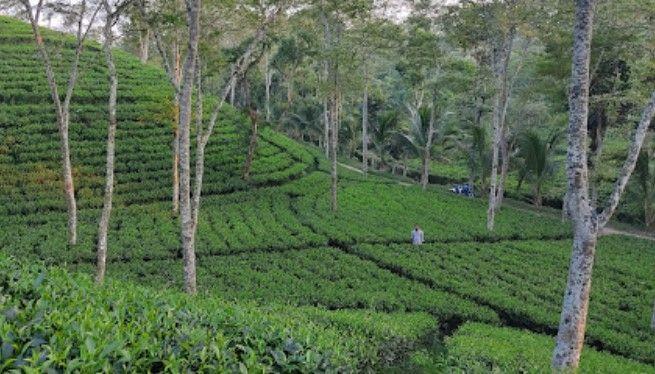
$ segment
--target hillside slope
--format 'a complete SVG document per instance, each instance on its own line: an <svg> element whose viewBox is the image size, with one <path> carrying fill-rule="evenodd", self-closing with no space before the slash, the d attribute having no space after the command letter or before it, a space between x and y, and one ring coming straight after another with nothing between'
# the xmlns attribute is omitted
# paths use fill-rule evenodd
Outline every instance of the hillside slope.
<svg viewBox="0 0 655 374"><path fill-rule="evenodd" d="M0 182L0 214L40 214L65 210L60 177L59 140L54 109L42 64L37 55L28 25L6 17L0 17L0 96L0 173L4 176ZM162 70L142 64L135 58L117 50L116 57L119 83L118 96L118 125L116 139L116 177L115 202L116 206L169 200L171 192L172 139L173 135L171 89ZM107 135L107 111L108 79L103 57L96 44L88 43L81 59L79 80L72 99L70 137L76 193L81 208L101 207L104 180L105 142ZM204 191L207 195L233 191L247 186L238 178L245 156L245 134L249 124L242 114L227 106L220 118L220 124L207 149L206 172ZM253 184L270 184L296 177L312 166L313 157L278 134L264 130L253 170ZM46 42L52 56L59 84L65 85L72 52L69 40L56 33L46 32Z"/></svg>
<svg viewBox="0 0 655 374"><path fill-rule="evenodd" d="M452 195L440 189L399 185L394 181L340 169L338 213L329 210L329 178L325 158L269 128L263 130L250 184L237 178L245 152L245 117L228 107L207 151L207 173L197 238L199 298L180 296L182 277L178 220L169 212L171 112L167 83L159 69L143 65L125 53L117 53L120 73L117 202L110 224L107 287L96 288L86 274L94 272L94 249L103 175L105 120L104 71L97 48L91 42L84 55L80 85L74 101L71 145L80 202L78 245L66 245L65 214L59 179L58 140L45 80L24 23L0 17L0 72L9 78L0 83L0 304L0 367L41 366L53 359L53 368L70 368L70 362L83 363L92 371L116 367L156 371L166 364L160 354L170 352L170 368L231 371L245 368L282 371L352 370L375 369L410 358L448 370L518 371L543 367L543 360L522 356L520 345L529 343L533 352L549 352L557 321L570 248L570 228L566 222L506 207L499 213L494 233L485 229L486 208L483 202ZM651 242L624 238L600 239L591 303L588 344L603 352L591 354L588 371L604 366L635 372L654 372L655 338L649 329L655 279L655 249ZM64 35L48 33L49 45L64 62L71 44ZM427 244L417 249L406 244L412 225L419 224L425 229ZM116 347L99 338L108 334L124 337ZM466 342L486 336L484 353ZM129 329L136 328L152 338L143 344ZM313 353L284 341L293 336ZM515 343L497 344L506 336L520 336ZM222 361L215 363L214 347L220 347ZM97 356L110 347L118 352ZM323 362L315 354L333 357ZM178 330L190 340L180 340Z"/></svg>

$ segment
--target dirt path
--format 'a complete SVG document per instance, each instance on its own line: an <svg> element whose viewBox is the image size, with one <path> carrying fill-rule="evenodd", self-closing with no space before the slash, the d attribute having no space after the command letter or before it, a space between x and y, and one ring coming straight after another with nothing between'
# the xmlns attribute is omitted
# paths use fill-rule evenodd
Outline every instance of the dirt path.
<svg viewBox="0 0 655 374"><path fill-rule="evenodd" d="M360 174L363 174L363 171L358 168L339 162L338 161L338 165L346 169L356 172ZM396 182L399 184L405 186L411 186L411 184L406 182L398 181Z"/></svg>
<svg viewBox="0 0 655 374"><path fill-rule="evenodd" d="M645 233L641 233L628 231L608 226L603 229L600 235L602 236L607 235L623 235L641 239L655 241L655 237Z"/></svg>
<svg viewBox="0 0 655 374"><path fill-rule="evenodd" d="M644 232L634 231L630 231L611 226L606 227L600 232L600 236L611 235L623 235L635 238L647 240L655 241L655 236L651 234ZM529 212L540 216L552 218L558 218L559 213L550 212L541 210L534 208L528 208L520 206L520 203L507 199L504 201L510 201L509 207L526 212Z"/></svg>

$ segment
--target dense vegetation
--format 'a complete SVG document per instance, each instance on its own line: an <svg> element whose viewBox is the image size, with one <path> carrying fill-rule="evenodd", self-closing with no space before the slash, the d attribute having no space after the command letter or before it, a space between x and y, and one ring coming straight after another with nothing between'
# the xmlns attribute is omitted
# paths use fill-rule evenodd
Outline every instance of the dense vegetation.
<svg viewBox="0 0 655 374"><path fill-rule="evenodd" d="M339 212L330 212L328 164L322 153L292 140L267 126L261 132L251 180L245 183L239 175L245 156L248 121L242 113L227 105L207 150L206 175L197 238L199 296L179 294L183 282L178 218L170 212L171 93L162 72L123 53L116 53L120 77L115 204L110 226L107 283L96 287L89 276L94 271L96 230L102 196L106 87L106 76L97 45L90 43L83 55L81 81L74 98L71 143L80 208L79 243L67 246L54 119L41 68L35 59L26 25L8 18L0 18L0 90L0 319L0 371L19 368L91 371L238 371L331 372L391 369L408 370L546 372L566 274L571 235L569 225L558 218L506 207L498 214L495 232L485 230L486 205L481 200L458 197L434 185L425 190L381 176L368 176L340 167ZM652 241L614 237L601 239L595 272L587 345L581 368L583 372L655 372L655 339L648 325L653 297L655 250ZM49 45L66 64L69 39L47 33ZM427 243L420 247L406 245L414 223L424 227Z"/></svg>

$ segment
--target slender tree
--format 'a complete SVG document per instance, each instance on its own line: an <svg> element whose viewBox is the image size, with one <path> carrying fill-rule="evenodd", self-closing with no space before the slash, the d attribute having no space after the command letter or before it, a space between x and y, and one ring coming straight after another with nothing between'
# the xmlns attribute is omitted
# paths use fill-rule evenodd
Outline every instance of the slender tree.
<svg viewBox="0 0 655 374"><path fill-rule="evenodd" d="M242 172L242 180L250 180L250 174L255 152L256 152L258 136L258 117L257 112L253 109L249 109L249 115L251 123L250 136L249 144L247 153Z"/></svg>
<svg viewBox="0 0 655 374"><path fill-rule="evenodd" d="M180 199L180 210L181 240L184 263L184 275L185 291L190 294L195 294L197 290L196 281L196 260L194 244L195 236L195 229L193 220L191 200L190 167L191 156L190 149L190 126L192 114L192 94L194 83L200 33L200 22L201 0L185 0L186 7L188 31L187 53L182 72L182 82L180 91L179 140Z"/></svg>
<svg viewBox="0 0 655 374"><path fill-rule="evenodd" d="M573 248L557 338L552 360L553 369L560 371L568 371L577 369L583 345L591 286L591 279L598 233L604 228L615 211L629 178L633 171L649 126L655 113L655 91L644 109L629 148L628 154L604 209L598 214L590 199L589 178L587 158L587 125L589 109L589 88L592 29L595 0L576 0L573 34L573 54L569 106L567 167L568 189L568 208L571 214L574 235Z"/></svg>
<svg viewBox="0 0 655 374"><path fill-rule="evenodd" d="M180 106L182 83L182 77L181 56L179 43L177 39L177 29L175 32L175 36L172 47L172 57L167 52L159 25L157 25L157 18L147 12L146 0L138 0L137 4L141 17L144 21L148 30L148 34L152 33L155 41L155 45L160 56L166 73L173 90L173 132L172 151L173 155L172 160L172 209L175 214L179 211L180 187L179 164L179 153L180 149L179 145L180 117Z"/></svg>
<svg viewBox="0 0 655 374"><path fill-rule="evenodd" d="M114 36L112 29L118 21L121 13L130 2L130 0L123 1L114 8L109 4L108 0L103 0L102 5L105 10L105 23L103 29L103 50L108 70L109 89L108 110L108 126L105 181L103 207L99 223L97 247L97 259L96 282L103 283L106 270L107 245L108 237L108 230L112 207L114 180L115 138L117 123L117 98L118 78L113 56L112 47Z"/></svg>
<svg viewBox="0 0 655 374"><path fill-rule="evenodd" d="M70 116L70 104L78 76L80 57L84 48L84 43L100 9L101 5L95 6L89 13L87 0L83 0L78 4L74 6L68 11L75 16L76 32L76 47L69 71L67 85L63 102L59 93L59 86L56 79L50 54L47 49L39 27L39 22L44 6L44 0L40 0L33 8L30 0L20 0L28 17L38 52L44 66L46 75L55 109L60 140L60 149L62 160L62 172L68 215L68 242L71 246L77 243L77 208L70 156L69 134ZM88 24L84 24L87 17L89 17Z"/></svg>
<svg viewBox="0 0 655 374"><path fill-rule="evenodd" d="M499 191L498 178L499 154L505 132L505 117L509 93L508 86L508 69L514 40L516 32L516 25L511 25L509 29L501 40L500 45L496 47L494 55L494 74L496 85L496 89L493 110L493 132L492 151L489 199L487 215L487 230L494 230L495 216L497 208L498 195Z"/></svg>

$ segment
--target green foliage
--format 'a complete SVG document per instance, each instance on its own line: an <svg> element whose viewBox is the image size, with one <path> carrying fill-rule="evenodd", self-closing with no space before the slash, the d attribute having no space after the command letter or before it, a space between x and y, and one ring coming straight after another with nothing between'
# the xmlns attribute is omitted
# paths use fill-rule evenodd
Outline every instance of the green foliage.
<svg viewBox="0 0 655 374"><path fill-rule="evenodd" d="M435 289L449 292L489 306L509 323L526 327L534 331L556 332L559 320L562 291L565 287L567 265L570 257L570 240L557 241L537 241L503 242L492 244L471 243L426 245L419 247L408 245L379 246L375 245L360 245L356 247L356 252L386 268L393 268L416 279L421 279ZM589 344L602 346L606 350L645 362L655 363L655 337L649 327L653 299L655 295L650 285L655 280L652 270L652 264L655 260L655 251L650 241L612 237L600 239L595 267L586 339Z"/></svg>
<svg viewBox="0 0 655 374"><path fill-rule="evenodd" d="M535 131L530 130L521 135L519 154L522 162L519 171L519 179L517 189L518 190L525 179L533 183L533 192L535 205L541 206L541 193L543 183L555 173L556 165L553 157L556 146L561 137L561 133L557 132L545 138Z"/></svg>
<svg viewBox="0 0 655 374"><path fill-rule="evenodd" d="M55 211L65 211L65 202L61 193L59 145L54 108L41 61L34 57L36 52L31 39L22 40L19 44L0 41L0 74L4 77L0 84L0 171L4 172L0 184L0 215L42 214ZM162 71L139 61L125 53L116 52L116 61L119 82L118 97L118 126L116 138L116 182L114 200L116 207L170 200L172 153L170 145L173 135L171 89ZM108 83L105 65L99 50L90 47L81 55L80 76L72 98L70 136L74 178L79 208L101 208L104 177ZM247 135L242 129L248 127L248 122L242 114L227 105L221 113L219 124L206 149L206 173L203 194L212 195L249 188L241 179L240 173L246 153L242 144ZM313 157L296 144L275 132L264 128L252 168L251 185L259 186L277 184L299 177L315 165ZM57 34L48 32L44 35L48 46L52 51L57 81L64 85L73 49L57 44ZM19 33L29 35L28 25L5 17L0 19L0 35Z"/></svg>
<svg viewBox="0 0 655 374"><path fill-rule="evenodd" d="M287 188L296 187L299 194L303 194L294 209L297 213L300 221L315 231L324 235L332 242L349 244L357 242L380 243L404 243L409 240L410 232L414 224L419 224L424 229L427 242L444 242L477 240L484 241L493 241L501 239L558 238L568 237L570 232L569 226L555 219L546 219L549 224L533 225L533 217L526 213L510 210L501 212L497 220L497 229L489 233L484 224L486 208L482 202L460 197L439 189L430 189L426 193L415 187L361 181L355 182L342 181L339 194L340 210L335 214L330 212L328 196L329 185L327 176L317 173L299 181L291 183Z"/></svg>
<svg viewBox="0 0 655 374"><path fill-rule="evenodd" d="M452 337L447 340L448 354L447 367L468 372L496 372L519 373L542 373L550 371L550 355L554 342L553 338L526 331L495 327L477 323L468 323L461 327ZM586 347L582 353L579 372L584 373L655 373L655 368L626 359L621 357L599 352L591 348Z"/></svg>
<svg viewBox="0 0 655 374"><path fill-rule="evenodd" d="M250 305L238 305L211 298L194 298L175 292L161 292L122 282L109 281L99 288L85 275L71 275L59 268L47 269L37 265L25 266L3 255L0 259L0 289L3 295L0 322L1 367L3 371L15 369L46 371L51 370L94 372L166 371L235 372L320 372L349 371L378 364L396 354L401 354L435 324L434 319L424 314L380 314L364 311L345 311L333 312L312 308L260 308Z"/></svg>
<svg viewBox="0 0 655 374"><path fill-rule="evenodd" d="M430 289L422 284L401 278L368 262L333 248L318 248L314 249L289 250L278 253L253 253L235 256L203 257L198 263L198 276L200 289L230 300L251 300L263 305L279 303L294 305L317 306L331 309L368 309L383 312L428 312L443 321L470 320L498 322L496 315L490 310L453 295ZM110 266L110 273L139 283L160 287L164 285L175 288L181 288L182 263L177 260L117 263ZM75 269L93 271L92 266L79 266Z"/></svg>

